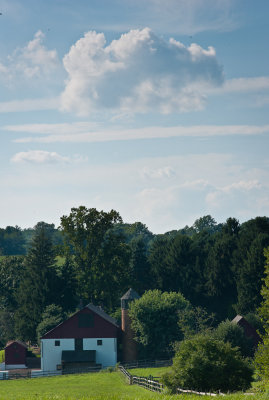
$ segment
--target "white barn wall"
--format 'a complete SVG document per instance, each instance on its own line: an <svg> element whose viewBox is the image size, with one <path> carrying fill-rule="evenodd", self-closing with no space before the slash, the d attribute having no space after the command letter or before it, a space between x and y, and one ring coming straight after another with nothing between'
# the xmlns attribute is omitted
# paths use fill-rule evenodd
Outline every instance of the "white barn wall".
<svg viewBox="0 0 269 400"><path fill-rule="evenodd" d="M117 339L115 338L85 338L87 339L83 339L83 349L86 350L96 350L96 363L98 364L102 364L102 367L105 368L109 366L115 366L117 362ZM102 340L102 345L100 346L97 345L97 340Z"/></svg>
<svg viewBox="0 0 269 400"><path fill-rule="evenodd" d="M63 350L75 350L74 339L42 339L41 342L41 369L44 371L54 371L57 369L57 365L61 363L61 355ZM117 338L83 338L83 350L96 350L96 363L102 364L102 367L105 368L109 366L115 366L117 362ZM55 340L60 340L60 346L55 346ZM97 345L97 340L102 340L102 345L100 346Z"/></svg>
<svg viewBox="0 0 269 400"><path fill-rule="evenodd" d="M57 365L62 363L61 362L61 358L62 350L74 350L74 339L42 339L41 342L41 353L42 351L41 360L41 369L44 371L54 371L57 369ZM60 346L55 346L55 340L60 340Z"/></svg>

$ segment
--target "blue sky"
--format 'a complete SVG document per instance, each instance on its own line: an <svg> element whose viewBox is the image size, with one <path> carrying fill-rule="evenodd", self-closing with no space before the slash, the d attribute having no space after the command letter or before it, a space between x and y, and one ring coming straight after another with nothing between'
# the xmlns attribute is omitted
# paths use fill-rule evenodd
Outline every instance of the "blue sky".
<svg viewBox="0 0 269 400"><path fill-rule="evenodd" d="M69 213L71 208L83 205L105 210L116 209L126 222L142 221L156 234L190 225L199 217L209 214L222 223L230 216L238 218L241 222L259 215L268 215L269 203L268 143L269 133L269 31L268 20L269 2L265 0L162 0L23 0L0 0L0 164L0 226L18 225L23 228L32 226L41 220L59 225L61 216Z"/></svg>

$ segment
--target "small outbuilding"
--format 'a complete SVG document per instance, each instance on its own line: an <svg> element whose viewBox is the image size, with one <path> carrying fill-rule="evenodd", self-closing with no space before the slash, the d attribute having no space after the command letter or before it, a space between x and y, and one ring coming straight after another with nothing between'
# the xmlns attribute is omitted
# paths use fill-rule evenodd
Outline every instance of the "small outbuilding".
<svg viewBox="0 0 269 400"><path fill-rule="evenodd" d="M5 368L6 370L11 369L19 369L26 368L26 364L27 346L26 344L18 340L13 340L15 341L9 341L6 346L5 349Z"/></svg>

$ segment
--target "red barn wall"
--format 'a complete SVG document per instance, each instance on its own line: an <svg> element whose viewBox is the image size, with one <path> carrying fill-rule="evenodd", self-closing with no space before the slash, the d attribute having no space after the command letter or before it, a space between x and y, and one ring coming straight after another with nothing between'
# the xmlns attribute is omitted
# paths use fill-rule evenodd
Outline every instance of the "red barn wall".
<svg viewBox="0 0 269 400"><path fill-rule="evenodd" d="M8 365L13 365L24 364L25 366L26 360L26 348L20 344L16 342L12 342L6 349L5 347L5 364Z"/></svg>

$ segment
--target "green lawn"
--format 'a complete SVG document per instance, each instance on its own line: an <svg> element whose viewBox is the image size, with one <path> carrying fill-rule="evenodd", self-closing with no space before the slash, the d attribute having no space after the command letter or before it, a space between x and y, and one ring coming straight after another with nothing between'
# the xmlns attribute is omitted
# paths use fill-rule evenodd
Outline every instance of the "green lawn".
<svg viewBox="0 0 269 400"><path fill-rule="evenodd" d="M4 381L0 381L0 400L19 400L76 400L89 399L106 400L110 399L115 400L127 399L134 400L138 399L143 400L153 399L164 400L196 400L200 399L209 400L213 397L203 396L186 395L176 396L164 395L148 391L135 385L129 386L120 372L105 373L101 373L63 376L44 378L27 379ZM230 396L220 397L220 399L235 400L246 400L246 396L242 394ZM260 395L250 396L254 400L260 400L267 398Z"/></svg>
<svg viewBox="0 0 269 400"><path fill-rule="evenodd" d="M127 385L122 375L118 372L111 373L103 373L62 376L55 377L26 379L5 381L0 381L0 399L23 399L27 400L40 399L44 400L91 399L154 399L157 395L135 385L131 386Z"/></svg>

